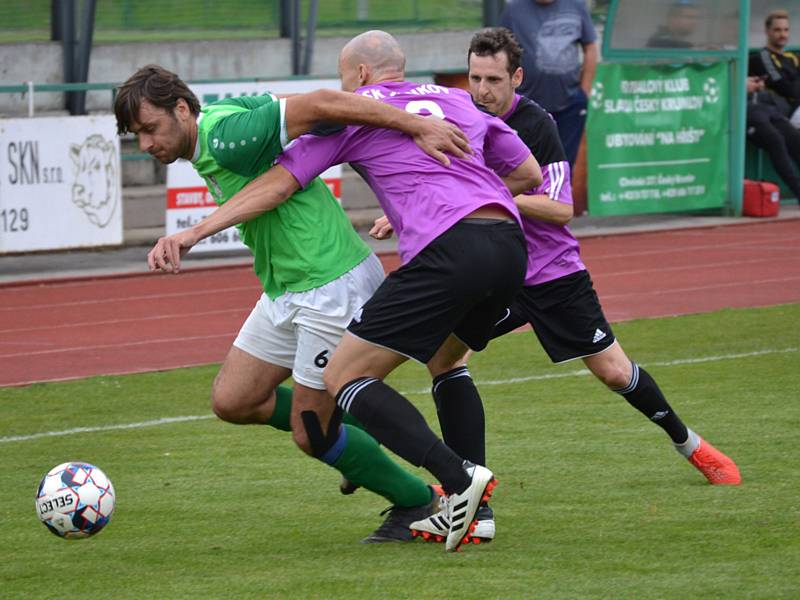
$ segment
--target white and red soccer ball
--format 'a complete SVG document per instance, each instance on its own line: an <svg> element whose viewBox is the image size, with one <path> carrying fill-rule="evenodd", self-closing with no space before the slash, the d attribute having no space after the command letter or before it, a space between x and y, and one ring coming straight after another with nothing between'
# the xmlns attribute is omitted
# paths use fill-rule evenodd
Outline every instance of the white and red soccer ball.
<svg viewBox="0 0 800 600"><path fill-rule="evenodd" d="M113 485L106 475L98 468L90 464L81 462L70 462L60 464L49 471L40 482L36 497L36 508L38 517L51 532L60 537L71 539L88 537L94 535L104 528L110 520L115 506L115 494Z"/></svg>

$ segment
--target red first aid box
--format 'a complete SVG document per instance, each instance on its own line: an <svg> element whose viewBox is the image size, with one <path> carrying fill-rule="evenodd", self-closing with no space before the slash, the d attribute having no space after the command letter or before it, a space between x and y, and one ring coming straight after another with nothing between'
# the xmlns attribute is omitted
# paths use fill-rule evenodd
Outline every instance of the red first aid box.
<svg viewBox="0 0 800 600"><path fill-rule="evenodd" d="M760 181L744 180L744 187L742 212L744 216L757 217L772 217L779 215L780 203L780 191L778 186L773 183Z"/></svg>

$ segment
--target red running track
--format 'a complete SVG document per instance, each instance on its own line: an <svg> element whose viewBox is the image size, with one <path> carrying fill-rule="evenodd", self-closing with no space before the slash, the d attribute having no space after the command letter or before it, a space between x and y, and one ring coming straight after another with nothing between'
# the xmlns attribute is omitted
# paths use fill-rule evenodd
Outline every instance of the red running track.
<svg viewBox="0 0 800 600"><path fill-rule="evenodd" d="M131 373L221 362L241 325L261 292L257 280L248 266L185 272L177 276L155 274L0 286L0 386L79 378L93 375ZM583 259L590 271L608 319L613 322L637 318L689 314L731 307L763 306L800 301L800 219L732 226L589 238L581 240ZM397 256L382 256L387 270L398 266Z"/></svg>

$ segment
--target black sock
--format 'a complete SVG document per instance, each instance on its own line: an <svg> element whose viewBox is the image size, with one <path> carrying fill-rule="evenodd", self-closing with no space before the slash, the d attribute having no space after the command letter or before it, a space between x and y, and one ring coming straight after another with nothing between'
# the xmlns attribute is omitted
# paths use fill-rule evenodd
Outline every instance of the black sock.
<svg viewBox="0 0 800 600"><path fill-rule="evenodd" d="M423 466L439 480L448 493L463 491L469 484L469 479L462 466L462 459L443 443L428 426L422 414L404 397L380 380L373 378L362 377L345 384L337 394L336 401L339 406L356 417L376 440L415 466Z"/></svg>
<svg viewBox="0 0 800 600"><path fill-rule="evenodd" d="M613 390L625 397L629 403L666 432L675 444L682 444L688 439L688 430L679 417L674 413L654 379L640 366L632 362L632 376L629 385L624 388Z"/></svg>
<svg viewBox="0 0 800 600"><path fill-rule="evenodd" d="M432 394L436 405L438 418L444 441L456 454L476 464L486 465L485 448L485 417L482 401L466 366L461 366L438 376L433 379Z"/></svg>

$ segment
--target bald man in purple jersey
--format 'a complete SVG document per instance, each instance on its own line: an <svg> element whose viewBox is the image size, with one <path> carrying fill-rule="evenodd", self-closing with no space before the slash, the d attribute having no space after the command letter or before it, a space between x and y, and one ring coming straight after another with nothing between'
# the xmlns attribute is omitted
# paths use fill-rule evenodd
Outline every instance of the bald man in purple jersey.
<svg viewBox="0 0 800 600"><path fill-rule="evenodd" d="M455 552L469 536L479 504L490 495L497 480L487 467L470 463L448 448L430 429L415 406L383 382L384 377L410 357L427 364L447 364L470 348L478 351L487 345L496 323L519 290L524 277L526 258L525 244L513 195L541 183L541 172L529 149L503 121L477 109L466 91L404 81L405 57L395 39L385 32L372 31L355 37L342 51L339 62L342 88L416 113L445 119L460 127L469 138L473 155L444 167L417 150L410 137L371 127L348 127L322 135L303 135L284 151L273 168L249 184L201 224L196 233L204 236L273 209L331 165L349 161L371 186L398 234L402 266L390 275L355 316L324 372L324 381L340 407L354 415L377 440L414 465L426 467L443 485L448 523L446 550Z"/></svg>
<svg viewBox="0 0 800 600"><path fill-rule="evenodd" d="M494 331L495 338L529 323L553 362L560 363L580 358L596 377L668 434L677 450L714 485L737 485L742 480L736 464L686 426L670 406L654 379L642 368L627 357L605 318L587 270L580 258L579 244L566 225L572 217L572 198L569 166L554 123L550 115L534 102L514 92L523 78L519 60L521 51L511 32L504 28L483 30L474 36L468 53L470 90L475 100L515 129L540 162L544 180L542 184L515 197L521 214L528 252L528 261L524 287ZM458 453L477 465L485 462L484 421L464 417L481 412L473 405L481 403L463 358L454 362L433 381L433 393L444 441ZM495 524L491 508L485 503L477 513L478 523L470 539L488 541L495 537ZM411 524L411 530L429 540L441 539L444 530L441 513ZM389 231L377 222L372 234L384 238Z"/></svg>

